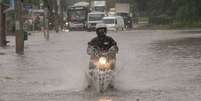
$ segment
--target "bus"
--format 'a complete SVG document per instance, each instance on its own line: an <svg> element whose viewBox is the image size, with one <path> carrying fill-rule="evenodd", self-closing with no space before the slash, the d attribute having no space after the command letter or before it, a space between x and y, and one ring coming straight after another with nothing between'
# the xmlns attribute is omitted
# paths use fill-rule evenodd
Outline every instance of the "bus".
<svg viewBox="0 0 201 101"><path fill-rule="evenodd" d="M68 18L67 18L68 20L68 27L70 31L77 30L86 30L87 26L87 18L89 10L89 4L84 2L81 2L77 3L72 6L68 8L68 14L67 12Z"/></svg>

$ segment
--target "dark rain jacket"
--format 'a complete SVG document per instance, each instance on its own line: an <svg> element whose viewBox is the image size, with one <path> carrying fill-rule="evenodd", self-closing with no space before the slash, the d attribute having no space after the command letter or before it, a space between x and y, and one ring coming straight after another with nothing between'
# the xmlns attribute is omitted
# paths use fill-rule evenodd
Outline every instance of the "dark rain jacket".
<svg viewBox="0 0 201 101"><path fill-rule="evenodd" d="M90 46L94 47L94 48L99 50L102 51L107 51L113 46L115 46L117 48L117 52L118 50L117 43L116 42L113 38L108 36L103 36L105 37L96 37L91 40L88 44L88 46Z"/></svg>

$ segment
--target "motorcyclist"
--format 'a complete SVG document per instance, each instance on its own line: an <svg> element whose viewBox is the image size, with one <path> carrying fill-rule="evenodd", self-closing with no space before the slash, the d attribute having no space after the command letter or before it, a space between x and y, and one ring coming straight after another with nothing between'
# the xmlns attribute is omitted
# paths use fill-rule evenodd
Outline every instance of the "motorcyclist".
<svg viewBox="0 0 201 101"><path fill-rule="evenodd" d="M93 38L88 44L87 52L89 56L90 55L91 56L91 60L95 59L97 57L93 54L93 52L94 54L93 49L96 49L100 51L109 51L112 47L114 52L115 52L113 56L113 59L116 59L116 53L118 53L118 49L119 51L116 41L111 37L106 35L107 31L107 28L105 24L97 24L96 29L96 31L97 37ZM90 61L89 68L89 69L93 69L94 67L93 63L91 62ZM112 69L116 66L114 66L115 64L114 62Z"/></svg>

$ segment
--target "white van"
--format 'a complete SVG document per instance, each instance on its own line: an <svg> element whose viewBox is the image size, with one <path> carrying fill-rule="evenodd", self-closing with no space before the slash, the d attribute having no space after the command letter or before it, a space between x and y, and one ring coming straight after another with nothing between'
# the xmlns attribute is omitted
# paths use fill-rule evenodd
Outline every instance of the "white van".
<svg viewBox="0 0 201 101"><path fill-rule="evenodd" d="M120 30L124 30L125 26L124 28L124 21L122 17L120 16L106 16L108 17L104 17L103 20L104 24L106 24L108 30L116 31Z"/></svg>

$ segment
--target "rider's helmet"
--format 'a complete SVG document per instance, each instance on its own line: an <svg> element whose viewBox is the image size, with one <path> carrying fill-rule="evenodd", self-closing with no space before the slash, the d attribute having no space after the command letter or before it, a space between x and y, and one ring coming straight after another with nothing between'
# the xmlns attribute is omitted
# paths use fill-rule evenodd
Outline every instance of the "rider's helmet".
<svg viewBox="0 0 201 101"><path fill-rule="evenodd" d="M105 24L103 23L99 23L101 24L97 24L96 27L96 33L98 37L100 37L105 36L107 32L107 28Z"/></svg>

